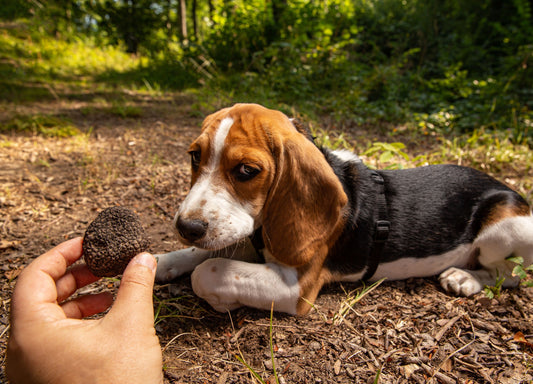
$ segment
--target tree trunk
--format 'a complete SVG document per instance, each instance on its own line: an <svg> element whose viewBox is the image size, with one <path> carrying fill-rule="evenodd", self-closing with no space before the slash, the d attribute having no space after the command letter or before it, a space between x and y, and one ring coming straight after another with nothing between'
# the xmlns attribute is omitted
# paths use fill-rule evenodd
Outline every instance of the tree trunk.
<svg viewBox="0 0 533 384"><path fill-rule="evenodd" d="M214 8L213 1L211 0L207 0L208 6L208 16L211 22L213 22Z"/></svg>
<svg viewBox="0 0 533 384"><path fill-rule="evenodd" d="M172 35L172 27L171 16L172 6L172 2L171 0L167 0L166 7L166 24L165 26L167 34L167 39L170 40Z"/></svg>
<svg viewBox="0 0 533 384"><path fill-rule="evenodd" d="M181 25L180 23L181 30L182 42L186 45L188 41L187 24L187 20L186 16L187 16L186 4L186 0L181 0L179 1L180 5L180 19Z"/></svg>
<svg viewBox="0 0 533 384"><path fill-rule="evenodd" d="M197 0L192 0L192 13L193 31L193 38L196 42L198 38L197 23Z"/></svg>
<svg viewBox="0 0 533 384"><path fill-rule="evenodd" d="M136 54L138 51L138 44L139 44L137 36L137 32L134 24L137 18L136 11L136 0L129 0L127 4L128 8L127 10L129 18L127 22L126 32L124 38L126 45L126 53Z"/></svg>

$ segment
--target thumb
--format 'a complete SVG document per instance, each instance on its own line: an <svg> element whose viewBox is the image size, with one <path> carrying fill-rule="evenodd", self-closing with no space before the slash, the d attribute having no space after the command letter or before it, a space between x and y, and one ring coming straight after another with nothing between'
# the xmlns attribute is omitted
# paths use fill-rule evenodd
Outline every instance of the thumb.
<svg viewBox="0 0 533 384"><path fill-rule="evenodd" d="M130 322L140 326L153 325L153 288L157 263L153 255L146 253L141 253L132 259L124 272L115 302L109 312L108 316L121 322Z"/></svg>

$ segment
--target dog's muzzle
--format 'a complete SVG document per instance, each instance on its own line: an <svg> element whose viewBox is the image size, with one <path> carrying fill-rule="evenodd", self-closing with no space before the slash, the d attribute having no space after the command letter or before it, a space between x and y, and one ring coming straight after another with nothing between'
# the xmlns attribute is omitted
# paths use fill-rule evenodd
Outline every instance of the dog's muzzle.
<svg viewBox="0 0 533 384"><path fill-rule="evenodd" d="M180 236L184 239L191 243L193 243L203 238L206 234L208 227L208 223L202 220L194 219L188 220L183 218L179 216L176 221L175 226Z"/></svg>

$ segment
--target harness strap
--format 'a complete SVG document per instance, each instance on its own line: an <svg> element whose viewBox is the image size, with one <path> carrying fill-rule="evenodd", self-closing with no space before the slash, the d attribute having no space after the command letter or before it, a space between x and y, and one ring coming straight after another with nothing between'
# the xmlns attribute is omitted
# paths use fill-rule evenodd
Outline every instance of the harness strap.
<svg viewBox="0 0 533 384"><path fill-rule="evenodd" d="M263 251L265 250L266 246L265 246L262 234L262 227L259 227L250 237L251 243L255 250L259 260L263 263L265 262L264 254Z"/></svg>
<svg viewBox="0 0 533 384"><path fill-rule="evenodd" d="M374 225L373 241L367 264L367 269L362 279L362 280L367 281L374 275L380 262L381 254L390 232L390 223L387 219L387 204L385 196L385 186L383 177L376 171L371 171L371 177L377 188L376 202L378 215Z"/></svg>

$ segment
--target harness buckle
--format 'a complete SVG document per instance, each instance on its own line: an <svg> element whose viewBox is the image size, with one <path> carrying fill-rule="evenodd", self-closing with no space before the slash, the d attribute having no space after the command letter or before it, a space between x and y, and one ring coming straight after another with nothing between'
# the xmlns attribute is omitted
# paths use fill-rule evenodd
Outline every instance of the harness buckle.
<svg viewBox="0 0 533 384"><path fill-rule="evenodd" d="M377 220L375 226L374 241L377 242L385 242L387 239L389 235L390 229L390 222L386 220Z"/></svg>

